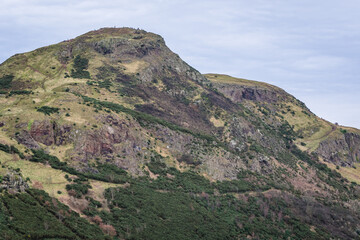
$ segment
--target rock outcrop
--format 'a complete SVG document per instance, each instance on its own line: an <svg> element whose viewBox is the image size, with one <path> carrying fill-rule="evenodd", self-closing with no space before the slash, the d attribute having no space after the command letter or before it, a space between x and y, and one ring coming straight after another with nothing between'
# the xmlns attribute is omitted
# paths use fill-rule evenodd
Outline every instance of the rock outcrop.
<svg viewBox="0 0 360 240"><path fill-rule="evenodd" d="M234 102L239 104L245 100L249 100L259 102L265 102L274 103L285 99L286 93L279 89L272 89L264 88L257 86L249 86L238 84L229 84L217 83L213 83L216 88L223 94Z"/></svg>
<svg viewBox="0 0 360 240"><path fill-rule="evenodd" d="M353 166L355 162L359 162L360 158L360 136L354 133L350 133L346 132L340 137L327 139L321 142L316 152L326 161L331 162L337 165L344 167L349 166Z"/></svg>
<svg viewBox="0 0 360 240"><path fill-rule="evenodd" d="M2 181L0 183L0 190L4 189L10 192L24 192L27 188L28 190L29 186L26 181L25 182L21 175L15 172L9 172L9 173L2 177Z"/></svg>

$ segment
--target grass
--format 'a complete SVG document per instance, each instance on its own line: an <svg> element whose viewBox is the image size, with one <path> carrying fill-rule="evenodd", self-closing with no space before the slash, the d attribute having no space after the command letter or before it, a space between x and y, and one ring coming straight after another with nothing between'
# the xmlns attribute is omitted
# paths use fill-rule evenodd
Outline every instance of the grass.
<svg viewBox="0 0 360 240"><path fill-rule="evenodd" d="M216 119L216 118L212 116L210 119L210 123L211 121L215 127L224 127L224 123L225 124L223 120L219 119Z"/></svg>
<svg viewBox="0 0 360 240"><path fill-rule="evenodd" d="M221 83L234 84L251 87L255 87L253 86L265 88L278 91L283 91L283 90L277 87L267 83L258 81L249 80L241 78L237 78L229 76L230 75L216 74L204 74L205 77L209 80L214 83Z"/></svg>
<svg viewBox="0 0 360 240"><path fill-rule="evenodd" d="M133 61L130 63L122 63L121 65L125 67L125 73L132 74L137 73L140 69L145 68L149 65L147 62L141 61Z"/></svg>
<svg viewBox="0 0 360 240"><path fill-rule="evenodd" d="M34 186L38 181L43 186L43 190L47 192L50 196L57 197L61 196L56 191L60 191L66 193L65 187L68 183L65 178L65 173L61 171L53 169L49 166L38 163L31 162L26 160L21 160L17 158L13 158L11 155L7 154L9 156L4 157L4 154L0 153L1 161L2 164L6 162L6 165L13 168L20 168L23 176L25 178L29 177L31 181L30 186Z"/></svg>
<svg viewBox="0 0 360 240"><path fill-rule="evenodd" d="M351 182L355 182L360 185L360 163L356 163L354 164L355 168L351 167L341 167L338 169L336 169L336 165L335 165L331 163L325 162L328 167L339 172L343 177L347 179Z"/></svg>

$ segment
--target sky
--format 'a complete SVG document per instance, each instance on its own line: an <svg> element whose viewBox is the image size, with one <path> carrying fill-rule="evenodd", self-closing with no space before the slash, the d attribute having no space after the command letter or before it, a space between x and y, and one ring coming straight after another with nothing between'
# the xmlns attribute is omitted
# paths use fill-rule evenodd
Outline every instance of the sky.
<svg viewBox="0 0 360 240"><path fill-rule="evenodd" d="M29 51L65 40L102 27L133 27L160 34L165 40L170 49L179 54L182 59L202 73L220 73L270 83L282 88L306 104L317 115L334 123L360 128L360 102L359 98L360 88L360 0L251 0L106 0L97 1L87 0L46 0L0 0L0 63L15 54Z"/></svg>

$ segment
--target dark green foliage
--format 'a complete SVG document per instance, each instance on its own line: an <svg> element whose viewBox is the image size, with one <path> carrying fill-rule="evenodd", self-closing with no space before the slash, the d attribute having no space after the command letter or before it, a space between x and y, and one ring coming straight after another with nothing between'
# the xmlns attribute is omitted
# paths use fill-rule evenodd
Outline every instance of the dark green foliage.
<svg viewBox="0 0 360 240"><path fill-rule="evenodd" d="M166 166L166 164L162 162L158 161L152 161L146 165L148 166L148 167L151 172L155 174L161 174L163 175L166 171L165 172Z"/></svg>
<svg viewBox="0 0 360 240"><path fill-rule="evenodd" d="M11 84L14 78L14 76L12 75L6 75L0 78L0 89L6 88L6 89L11 87Z"/></svg>
<svg viewBox="0 0 360 240"><path fill-rule="evenodd" d="M253 190L259 191L259 190L263 191L267 190L271 188L271 182L267 179L263 185L259 180L258 177L254 176L254 178L249 178L248 179L244 176L251 173L242 173L241 175L240 173L237 180L227 181L219 181L217 184L217 189L218 189L220 193L240 193L250 191L255 191ZM248 177L251 177L251 175L248 175Z"/></svg>
<svg viewBox="0 0 360 240"><path fill-rule="evenodd" d="M116 229L121 237L128 239L221 239L234 238L233 224L229 224L218 218L217 214L213 214L200 204L193 200L190 196L179 193L162 193L156 192L151 189L141 186L134 186L134 187L122 189L111 189L107 190L105 195L109 200L114 199L110 202L114 206L111 210L111 215L104 216L104 219L112 224Z"/></svg>
<svg viewBox="0 0 360 240"><path fill-rule="evenodd" d="M87 71L86 70L88 67L89 60L85 58L83 58L79 55L75 57L74 62L74 66L73 64L74 69L71 70L71 77L75 78L90 79L90 73Z"/></svg>
<svg viewBox="0 0 360 240"><path fill-rule="evenodd" d="M9 94L9 96L16 95L27 95L32 94L32 91L22 90L13 90L15 91L11 91Z"/></svg>
<svg viewBox="0 0 360 240"><path fill-rule="evenodd" d="M23 154L23 153L20 152L16 147L2 144L0 142L0 151L1 151L11 154L16 154L22 159L24 159L25 158Z"/></svg>
<svg viewBox="0 0 360 240"><path fill-rule="evenodd" d="M259 153L263 152L263 148L258 144L255 143L251 144L251 145L249 149L252 151Z"/></svg>
<svg viewBox="0 0 360 240"><path fill-rule="evenodd" d="M75 196L78 198L80 198L84 195L88 193L88 189L89 189L93 188L88 184L80 183L73 183L75 184L70 184L66 185L66 189L67 191L74 190L76 194Z"/></svg>
<svg viewBox="0 0 360 240"><path fill-rule="evenodd" d="M97 173L88 173L80 172L73 168L68 166L66 162L62 162L55 156L50 155L46 153L42 150L38 150L32 149L33 155L30 159L30 161L44 163L48 163L51 167L55 169L59 169L65 172L75 175L79 177L88 178L108 182L119 183L123 183L127 181L128 177L126 171L115 166L114 165L97 163L99 164L96 167Z"/></svg>
<svg viewBox="0 0 360 240"><path fill-rule="evenodd" d="M40 112L44 113L46 115L50 115L54 113L59 113L59 110L61 109L57 108L45 106L43 106L39 108L38 107L37 111Z"/></svg>
<svg viewBox="0 0 360 240"><path fill-rule="evenodd" d="M347 130L345 129L340 129L340 132L344 134L348 133L347 132Z"/></svg>
<svg viewBox="0 0 360 240"><path fill-rule="evenodd" d="M2 239L78 239L108 239L97 226L91 224L74 212L69 211L69 208L56 200L51 199L44 191L32 189L25 193L14 195L4 194L0 196L0 230Z"/></svg>
<svg viewBox="0 0 360 240"><path fill-rule="evenodd" d="M160 177L151 181L146 178L140 178L132 181L128 187L107 189L105 193L111 212L96 212L96 206L90 206L86 213L90 216L99 215L107 223L113 225L116 229L120 238L129 239L245 239L248 235L253 235L255 239L324 239L326 235L311 232L309 226L299 220L291 213L289 205L277 198L270 199L260 195L256 197L249 197L246 202L233 197L229 192L234 192L231 188L227 189L223 188L227 183L212 184L202 176L192 172L181 173L173 169L161 169L174 177ZM239 174L239 181L235 180L230 183L238 187L245 183L245 178L252 177L252 181L259 177L255 174L243 172ZM260 188L253 188L254 184L248 182L242 191L253 191ZM285 220L278 214L285 215L292 221ZM214 189L220 189L221 194L214 194Z"/></svg>
<svg viewBox="0 0 360 240"><path fill-rule="evenodd" d="M295 140L296 136L295 131L294 133L293 126L292 128L286 120L279 128L279 132L283 138L284 138L288 141L292 141Z"/></svg>
<svg viewBox="0 0 360 240"><path fill-rule="evenodd" d="M99 81L98 84L98 86L101 88L110 89L110 88L112 85L111 81L107 79L103 81Z"/></svg>

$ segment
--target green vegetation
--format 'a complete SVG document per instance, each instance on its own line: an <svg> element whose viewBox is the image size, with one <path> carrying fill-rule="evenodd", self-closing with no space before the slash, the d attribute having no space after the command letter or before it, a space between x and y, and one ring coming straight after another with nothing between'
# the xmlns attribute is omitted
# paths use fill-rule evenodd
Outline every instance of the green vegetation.
<svg viewBox="0 0 360 240"><path fill-rule="evenodd" d="M79 55L77 55L74 60L74 66L73 64L74 69L71 70L71 77L75 78L86 79L90 79L90 73L87 71L86 70L88 67L89 60L85 58L83 58Z"/></svg>
<svg viewBox="0 0 360 240"><path fill-rule="evenodd" d="M345 129L340 129L340 132L344 134L348 133L347 132L347 130Z"/></svg>
<svg viewBox="0 0 360 240"><path fill-rule="evenodd" d="M9 96L16 95L28 95L33 93L32 91L24 90L14 90L10 92L9 95Z"/></svg>
<svg viewBox="0 0 360 240"><path fill-rule="evenodd" d="M108 201L110 212L98 211L96 206L92 205L85 211L88 216L100 216L102 221L115 227L119 237L125 239L243 239L250 235L260 239L270 239L276 236L280 239L321 239L329 236L320 231L312 232L306 224L298 219L291 211L290 205L283 202L280 198L274 197L270 199L261 194L252 197L246 196L241 200L234 197L231 193L255 190L260 190L244 179L251 176L257 178L253 174L244 172L239 175L241 179L232 181L236 188L226 188L223 183L211 183L203 177L193 172L187 172L181 173L173 168L167 168L160 166L160 176L154 181L147 178L141 178L130 180L130 186L123 188L111 188L106 190L105 196ZM215 193L215 189L220 189L221 195ZM172 175L168 178L164 173ZM282 215L288 215L286 220Z"/></svg>
<svg viewBox="0 0 360 240"><path fill-rule="evenodd" d="M11 154L16 154L22 159L24 159L25 158L23 154L23 153L20 152L16 147L3 144L0 143L0 151L1 151Z"/></svg>
<svg viewBox="0 0 360 240"><path fill-rule="evenodd" d="M78 183L73 183L75 184L70 184L66 185L66 190L69 191L73 190L75 193L75 197L80 198L84 195L88 193L88 189L89 189L93 188L88 184Z"/></svg>
<svg viewBox="0 0 360 240"><path fill-rule="evenodd" d="M117 183L125 183L128 177L127 172L124 170L116 167L116 166L108 164L104 164L98 163L96 166L98 173L86 173L80 172L73 168L69 166L66 162L62 162L55 156L50 155L46 153L42 150L38 150L32 149L33 155L30 159L30 161L44 163L42 164L48 163L51 167L55 169L59 169L65 172L82 177L88 178L101 181Z"/></svg>
<svg viewBox="0 0 360 240"><path fill-rule="evenodd" d="M6 89L11 87L11 84L14 78L14 76L12 75L6 75L0 78L0 89L6 88Z"/></svg>
<svg viewBox="0 0 360 240"><path fill-rule="evenodd" d="M25 193L13 195L7 194L0 195L0 230L2 239L12 239L16 240L25 239L97 239L111 239L104 235L99 227L91 224L57 200L50 198L48 194L40 190L31 189Z"/></svg>
<svg viewBox="0 0 360 240"><path fill-rule="evenodd" d="M196 133L188 129L179 126L175 124L153 116L152 115L137 111L127 108L119 104L114 103L105 101L100 101L96 99L85 96L80 95L83 99L85 103L92 103L96 109L107 108L114 111L118 113L121 112L127 113L139 121L140 124L145 125L146 123L159 124L169 128L170 129L175 131L179 131L185 133L190 134L197 138L205 140L210 144L214 143L221 147L226 148L226 145L213 136L200 133Z"/></svg>
<svg viewBox="0 0 360 240"><path fill-rule="evenodd" d="M161 38L153 34L135 30L110 28L91 32L78 38L23 54L16 55L0 66L1 122L0 143L0 183L12 185L15 178L1 177L12 171L23 175L32 187L41 189L69 204L71 210L40 190L30 190L22 194L11 194L15 189L0 192L0 239L106 239L101 230L118 239L356 239L358 233L360 188L358 176L360 165L355 163L354 167L337 167L329 162L332 158L324 156L320 159L314 153L320 145L323 152L329 151L337 164L349 156L358 161L358 130L334 125L316 117L299 101L279 88L268 84L214 74L208 75L210 82L166 49ZM344 139L343 133L350 138L346 141L349 148L335 155L337 140ZM37 124L38 131L34 132L33 121L57 121L53 129L48 129L48 124ZM111 52L118 53L117 47L134 50L115 59L110 56ZM73 48L73 59L60 52ZM45 150L29 150L37 143ZM17 140L19 145L5 145ZM87 151L76 152L83 145Z"/></svg>
<svg viewBox="0 0 360 240"><path fill-rule="evenodd" d="M37 111L40 112L44 113L46 115L50 115L54 113L59 113L59 110L61 109L57 108L45 106L43 106L39 108L38 107Z"/></svg>

